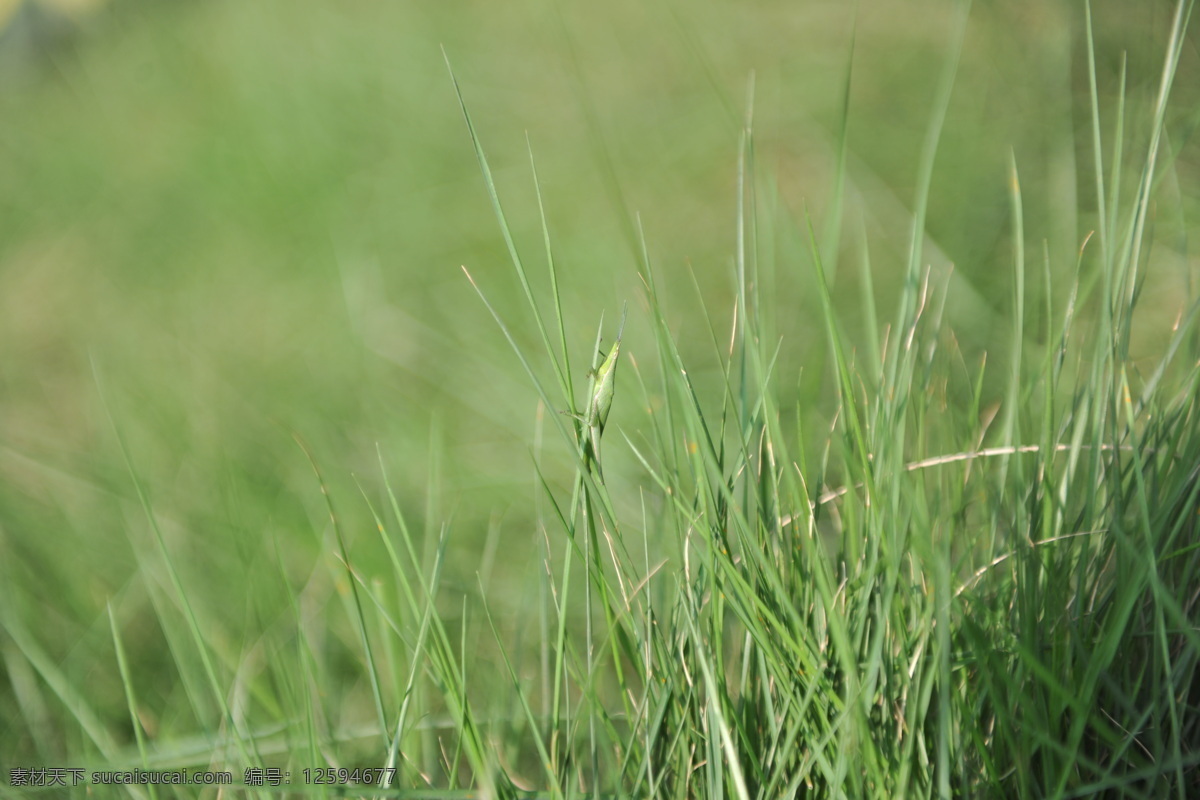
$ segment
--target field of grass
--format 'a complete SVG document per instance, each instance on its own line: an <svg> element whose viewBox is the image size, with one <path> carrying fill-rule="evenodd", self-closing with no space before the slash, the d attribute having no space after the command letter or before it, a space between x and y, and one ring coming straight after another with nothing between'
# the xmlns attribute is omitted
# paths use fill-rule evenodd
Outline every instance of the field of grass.
<svg viewBox="0 0 1200 800"><path fill-rule="evenodd" d="M0 654L0 797L65 795L22 784L26 768L230 770L236 788L86 787L96 797L1192 797L1200 795L1200 268L1189 246L1200 210L1200 68L1190 2L1092 3L815 2L411 4L115 0L49 41L0 38ZM587 411L598 365L620 328L614 399L595 465ZM285 772L284 785L242 786L259 769ZM386 790L351 772L394 769Z"/></svg>

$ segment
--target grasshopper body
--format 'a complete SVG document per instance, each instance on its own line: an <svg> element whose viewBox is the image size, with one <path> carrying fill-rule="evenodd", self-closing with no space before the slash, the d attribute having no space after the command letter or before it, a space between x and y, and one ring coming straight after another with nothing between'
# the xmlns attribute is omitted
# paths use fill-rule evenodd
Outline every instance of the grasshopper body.
<svg viewBox="0 0 1200 800"><path fill-rule="evenodd" d="M615 390L615 373L620 351L625 318L624 313L616 341L604 360L595 372L592 387L592 392L583 420L585 428L586 441L585 448L589 450L591 460L599 473L599 453L600 441L613 401Z"/></svg>

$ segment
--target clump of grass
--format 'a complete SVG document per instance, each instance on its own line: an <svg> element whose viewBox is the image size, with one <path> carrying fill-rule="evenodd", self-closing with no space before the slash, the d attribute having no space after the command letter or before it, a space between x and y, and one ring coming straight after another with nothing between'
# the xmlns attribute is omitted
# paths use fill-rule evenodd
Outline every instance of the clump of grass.
<svg viewBox="0 0 1200 800"><path fill-rule="evenodd" d="M1081 254L1069 297L1051 298L1049 264L1027 265L1017 164L1012 163L1013 303L1011 369L997 419L981 411L984 364L967 370L940 318L947 291L921 266L924 212L963 27L948 60L920 168L906 279L892 326L870 331L869 361L858 358L831 299L817 237L810 227L811 255L837 390L836 420L819 462L806 462L809 412L777 405L776 347L756 285L757 190L749 114L740 161L735 324L727 347L717 346L725 392L716 403L699 395L671 334L643 240L641 305L652 332L658 375L637 374L643 397L625 380L625 402L662 397L639 437L624 437L649 483L638 497L619 497L581 461L569 502L546 483L547 593L553 599L542 628L542 670L523 674L504 656L521 719L504 722L508 766L491 773L452 667L431 669L464 722L459 740L472 755L473 777L499 791L672 797L895 796L1186 796L1200 781L1196 686L1200 482L1194 302L1181 313L1167 352L1148 376L1133 369L1127 350L1145 255L1147 222L1160 165L1163 118L1190 5L1179 4L1136 189L1124 205L1117 183L1128 167L1117 154L1105 165L1094 70L1091 74L1099 227L1094 258ZM553 318L537 302L533 278L513 243L482 147L464 106L467 124L544 352L523 350L496 310L488 305L546 407L578 411L548 230L546 236ZM1026 348L1026 281L1045 280L1046 348ZM585 431L559 415L548 415L569 449L582 454ZM876 319L865 258L865 319ZM540 361L553 369L555 390L542 383ZM1126 152L1120 125L1110 152ZM442 760L442 774L454 782L455 763ZM568 624L581 605L585 626Z"/></svg>

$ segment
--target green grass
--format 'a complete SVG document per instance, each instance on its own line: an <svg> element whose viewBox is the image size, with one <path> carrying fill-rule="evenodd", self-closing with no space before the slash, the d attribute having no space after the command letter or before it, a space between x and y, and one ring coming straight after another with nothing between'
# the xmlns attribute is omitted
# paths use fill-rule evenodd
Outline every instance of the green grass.
<svg viewBox="0 0 1200 800"><path fill-rule="evenodd" d="M598 81L592 41L567 14L548 24L578 116L584 159L515 135L493 151L491 132L506 94L488 85L486 37L447 42L454 79L436 83L460 138L441 141L390 108L409 165L356 123L354 95L420 94L423 82L350 66L304 85L321 99L301 102L264 75L282 64L215 23L263 24L246 5L167 11L229 48L213 62L136 14L109 18L124 34L67 79L120 86L148 56L179 71L131 88L168 101L179 75L206 104L162 116L159 124L250 139L246 149L197 132L164 136L117 173L87 151L134 147L115 125L42 151L29 133L5 134L34 155L23 176L34 201L0 221L6 264L29 268L33 289L11 279L7 330L25 343L8 410L34 433L5 428L0 527L0 748L4 765L134 769L284 769L292 788L239 787L247 796L482 797L1191 797L1200 786L1200 595L1200 307L1186 245L1196 178L1186 85L1189 2L1161 21L1157 79L1111 58L1090 15L1076 8L1077 77L1050 76L1082 103L1044 152L978 134L971 91L994 46L964 5L931 19L937 68L900 77L925 104L895 127L908 146L872 151L856 133L886 106L890 76L866 17L824 57L829 115L817 189L800 204L772 104L787 93L789 68L726 90L723 75L741 66L708 40L731 18L653 6L656 24L677 26L678 49L660 55L663 79L717 84L699 108L721 121L667 143L683 149L726 139L725 179L697 178L682 205L650 183L665 147L622 138L600 113L627 84ZM610 346L629 304L601 472L593 468L582 419L593 370ZM286 21L301 42L370 58L390 41L312 9ZM52 84L5 97L9 109L37 108L42 127L70 137L65 95ZM391 789L304 784L304 768L394 768ZM444 69L429 35L446 22L430 11L409 67ZM71 190L141 180L160 193L82 196ZM93 788L97 796L173 797L174 788ZM127 98L110 119L145 118L150 105ZM415 199L369 172L422 185ZM597 203L566 187L573 174L603 199ZM531 97L553 79L526 72Z"/></svg>

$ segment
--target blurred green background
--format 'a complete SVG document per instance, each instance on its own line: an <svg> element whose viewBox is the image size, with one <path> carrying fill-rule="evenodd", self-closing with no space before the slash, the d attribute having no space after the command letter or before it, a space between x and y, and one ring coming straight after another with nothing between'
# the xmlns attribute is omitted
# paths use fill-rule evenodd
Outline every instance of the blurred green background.
<svg viewBox="0 0 1200 800"><path fill-rule="evenodd" d="M173 671L151 608L168 593L110 416L215 637L236 641L287 607L279 587L303 587L318 551L329 549L325 505L297 435L321 468L351 542L375 535L357 483L375 503L380 493L379 449L404 508L433 531L450 518L452 574L466 592L494 554L498 606L523 586L536 551L534 454L566 476L573 460L540 416L535 392L459 267L465 265L528 347L537 347L534 329L491 210L442 53L452 62L523 252L537 275L545 269L528 149L536 156L575 357L586 361L602 313L611 328L628 299L627 351L649 383L654 379L632 221L639 214L684 356L717 403L720 382L705 307L721 339L731 320L738 142L753 74L756 162L764 199L759 246L783 344L778 369L787 399L818 405L830 396L808 262L803 214L811 214L836 271L835 293L857 319L863 236L869 243L880 318L889 319L907 247L919 154L951 32L953 4L944 0L685 2L333 3L299 0L115 1L94 6L9 1L0 46L0 600L6 628L29 631L53 661L95 691L95 703L120 718L123 701L104 610L110 600L126 632L136 675ZM934 175L925 257L950 288L946 315L970 364L988 350L990 372L1002 381L1011 300L1010 151L1021 173L1030 264L1039 268L1045 241L1060 309L1095 209L1082 2L976 2ZM1155 220L1155 268L1145 288L1148 323L1133 355L1154 357L1197 272L1182 249L1195 218L1198 151L1187 142L1200 106L1200 63L1190 34L1175 91L1172 149L1180 152L1167 181L1184 214ZM1131 154L1157 87L1173 3L1094 2L1104 130L1111 132L1123 52L1127 55ZM39 719L28 668L11 639L1 639L0 719ZM829 224L843 98L851 63L846 198L840 238ZM22 726L0 732L0 752L30 757L63 740ZM645 398L628 371L612 419L634 439ZM630 485L645 481L620 443L605 454ZM1031 345L1041 340L1041 280L1030 279Z"/></svg>

